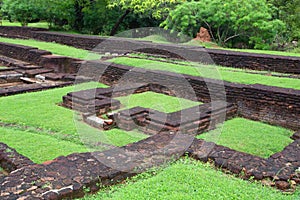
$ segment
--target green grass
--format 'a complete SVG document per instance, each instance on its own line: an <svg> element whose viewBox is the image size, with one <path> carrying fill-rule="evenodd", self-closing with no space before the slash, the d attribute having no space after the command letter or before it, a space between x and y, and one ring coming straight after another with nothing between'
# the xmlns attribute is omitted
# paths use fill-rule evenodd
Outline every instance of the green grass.
<svg viewBox="0 0 300 200"><path fill-rule="evenodd" d="M30 23L29 22L28 27L43 28L48 29L49 27L47 22L39 22L35 23ZM17 22L10 22L7 20L2 20L2 26L21 26L21 23Z"/></svg>
<svg viewBox="0 0 300 200"><path fill-rule="evenodd" d="M0 173L5 173L4 169L1 167L0 168Z"/></svg>
<svg viewBox="0 0 300 200"><path fill-rule="evenodd" d="M55 158L60 155L65 155L75 152L84 152L88 150L82 143L90 146L99 142L118 146L122 146L149 137L135 130L128 132L118 129L114 129L107 131L102 131L93 128L78 120L79 118L73 111L57 105L62 101L62 96L67 94L68 92L96 87L105 87L107 86L95 83L89 83L74 87L72 86L39 92L29 93L6 97L2 97L0 103L0 122L14 125L21 128L18 130L5 129L1 130L0 141L5 143L16 149L21 153L38 163ZM188 107L199 104L199 102L194 102L169 96L150 92L132 95L129 101L131 106L142 106L156 108L164 108L160 111L167 111L172 112L182 108ZM126 105L126 97L122 97L122 102ZM95 150L92 146L90 150Z"/></svg>
<svg viewBox="0 0 300 200"><path fill-rule="evenodd" d="M288 52L278 51L264 50L248 49L234 49L224 48L220 48L222 49L231 51L235 51L251 53L264 54L274 55L287 56L293 56L300 57L300 53Z"/></svg>
<svg viewBox="0 0 300 200"><path fill-rule="evenodd" d="M0 66L0 69L7 69L7 67L5 66Z"/></svg>
<svg viewBox="0 0 300 200"><path fill-rule="evenodd" d="M216 43L212 42L203 42L198 40L194 40L194 39L189 41L183 44L193 46L199 46L207 48L216 48L218 49L222 47L219 47Z"/></svg>
<svg viewBox="0 0 300 200"><path fill-rule="evenodd" d="M162 43L167 44L172 43L168 41L164 36L160 35L151 35L141 38L134 38L138 40L149 41L156 43Z"/></svg>
<svg viewBox="0 0 300 200"><path fill-rule="evenodd" d="M62 140L58 138L53 137L49 135L44 135L35 133L28 131L24 131L8 128L0 127L0 142L4 143L18 151L21 154L29 158L36 163L41 163L48 160L51 160L59 156L66 155L77 152L86 152L89 150L83 145L78 144L68 141Z"/></svg>
<svg viewBox="0 0 300 200"><path fill-rule="evenodd" d="M120 146L126 145L126 144L138 141L147 137L143 134L134 131L132 132L128 132L115 129L108 131L101 131L91 127L82 122L75 112L69 109L56 105L62 101L62 96L66 95L69 92L90 88L98 87L100 86L105 87L105 85L100 85L96 83L90 83L74 87L72 86L44 91L17 95L6 97L2 97L0 103L0 122L15 124L19 126L27 126L41 129L45 132L49 131L54 133L56 136L78 142L86 141L95 143L100 142Z"/></svg>
<svg viewBox="0 0 300 200"><path fill-rule="evenodd" d="M293 141L289 138L293 133L293 131L280 127L278 127L242 118L235 118L225 122L222 130L218 129L213 130L209 132L196 136L199 138L214 142L221 145L240 151L255 155L266 158L275 153L282 151L285 146L289 145Z"/></svg>
<svg viewBox="0 0 300 200"><path fill-rule="evenodd" d="M195 106L201 104L200 102L196 102L185 99L170 96L153 92L143 92L145 93L133 94L129 96L115 98L119 100L124 107L121 109L127 109L135 107L140 106L140 107L149 108L163 112L168 113L174 112L187 108Z"/></svg>
<svg viewBox="0 0 300 200"><path fill-rule="evenodd" d="M231 71L233 68L214 66L200 65L196 66L192 62L189 66L185 65L169 63L150 60L145 59L133 58L120 57L109 60L110 62L142 68L154 70L158 70L167 71L195 76L199 76L208 78L219 79L230 82L246 84L259 84L279 87L286 88L300 89L300 79L285 78L279 77L270 76L258 74L252 74L244 72L241 70Z"/></svg>
<svg viewBox="0 0 300 200"><path fill-rule="evenodd" d="M212 42L202 42L197 40L193 40L193 39L189 41L181 44L183 44L183 45L202 46L209 48L220 50L224 50L235 51L251 53L264 54L272 55L287 56L293 56L300 57L300 53L291 52L285 51L287 52L281 51L264 50L250 49L241 49L225 48L219 47L216 43ZM156 34L154 35L150 35L146 37L138 39L140 40L144 40L149 41L156 43L171 43L173 42L169 42L165 37L161 35Z"/></svg>
<svg viewBox="0 0 300 200"><path fill-rule="evenodd" d="M209 199L214 200L225 200L229 199L234 200L248 200L252 199L269 200L273 199L280 200L294 200L298 198L299 192L292 195L285 195L280 192L268 187L265 187L257 183L252 183L223 173L212 168L207 164L188 159L182 159L162 169L154 170L138 175L125 183L126 184L116 185L106 189L101 190L98 194L87 196L82 199L87 200L109 199L118 200L133 199L137 200L152 199L170 200L174 199L179 200L191 199L198 200L205 200Z"/></svg>
<svg viewBox="0 0 300 200"><path fill-rule="evenodd" d="M15 39L0 37L0 42L22 45L38 48L42 50L50 51L52 53L58 55L87 60L92 60L99 59L101 56L98 54L89 52L89 51L69 46L56 43L46 42L39 41L31 39L27 40L21 39Z"/></svg>

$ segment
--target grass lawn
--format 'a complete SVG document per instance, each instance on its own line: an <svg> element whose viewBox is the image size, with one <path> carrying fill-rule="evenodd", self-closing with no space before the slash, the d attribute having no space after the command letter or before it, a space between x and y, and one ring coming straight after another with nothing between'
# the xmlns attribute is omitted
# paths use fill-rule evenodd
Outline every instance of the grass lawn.
<svg viewBox="0 0 300 200"><path fill-rule="evenodd" d="M91 138L94 143L100 142L120 146L126 145L126 144L138 141L147 137L143 134L135 132L126 132L118 129L114 129L109 131L103 131L93 128L78 120L76 113L69 109L56 105L62 101L62 96L66 95L69 92L90 88L99 87L107 87L104 85L100 85L96 83L90 83L75 87L73 86L38 92L29 93L6 97L2 97L0 103L0 122L19 125L22 129L22 126L27 126L26 129L30 128L35 129L41 129L41 132L48 133L49 135L49 132L57 137L79 143L83 141L90 141Z"/></svg>
<svg viewBox="0 0 300 200"><path fill-rule="evenodd" d="M235 118L224 122L223 130L217 129L197 136L197 138L205 139L205 140L214 142L218 144L240 151L266 158L275 153L282 151L284 147L291 143L293 141L289 138L294 132L290 130L280 127L278 127L242 118Z"/></svg>
<svg viewBox="0 0 300 200"><path fill-rule="evenodd" d="M89 150L83 145L77 144L70 141L66 141L49 135L41 134L36 133L28 131L23 131L10 128L0 127L0 141L15 149L20 153L25 156L29 158L33 161L37 163L41 163L48 160L51 160L59 156L66 155L77 152L86 152Z"/></svg>
<svg viewBox="0 0 300 200"><path fill-rule="evenodd" d="M264 50L248 49L233 49L225 48L221 48L221 49L233 51L245 52L249 53L266 54L274 55L287 56L293 56L300 57L300 54L298 53L288 52L278 51Z"/></svg>
<svg viewBox="0 0 300 200"><path fill-rule="evenodd" d="M208 164L204 164L200 162L186 158L184 158L162 169L150 170L151 172L144 173L132 178L123 184L113 186L102 190L97 194L85 197L84 200L113 199L113 200L136 199L160 199L169 200L174 199L183 200L188 199L201 200L205 200L209 199L216 200L226 199L245 200L255 199L268 200L274 199L279 200L293 200L297 199L299 192L293 195L285 195L280 192L268 187L265 187L257 183L252 183L223 173L214 169Z"/></svg>
<svg viewBox="0 0 300 200"><path fill-rule="evenodd" d="M156 43L166 44L170 44L172 43L168 41L164 36L158 35L151 35L141 38L130 38L133 39L145 41L150 41Z"/></svg>
<svg viewBox="0 0 300 200"><path fill-rule="evenodd" d="M114 58L109 60L109 61L117 64L121 64L141 68L156 70L168 71L177 73L216 79L221 79L225 81L246 84L259 84L279 87L286 88L300 89L300 79L285 78L256 74L252 74L241 71L243 70L229 71L234 68L202 65L196 66L193 62L190 66L185 65L169 63L150 60L145 59L135 58L120 57L118 58Z"/></svg>
<svg viewBox="0 0 300 200"><path fill-rule="evenodd" d="M150 108L159 111L167 113L175 112L183 109L195 106L201 104L201 102L196 102L181 98L174 97L166 95L153 92L143 92L145 93L133 94L129 96L115 98L119 100L124 107L120 109L126 109L136 107L138 106L146 108Z"/></svg>
<svg viewBox="0 0 300 200"><path fill-rule="evenodd" d="M28 26L29 27L43 28L48 29L49 27L48 23L46 22L38 22L36 23L29 23ZM21 26L21 23L17 22L9 22L9 20L2 20L2 26Z"/></svg>
<svg viewBox="0 0 300 200"><path fill-rule="evenodd" d="M56 43L46 42L39 41L31 39L27 40L21 39L14 39L2 37L0 37L0 42L29 46L38 48L42 50L46 50L52 52L53 54L75 58L89 60L99 59L101 55L94 53L90 53L89 51L69 46Z"/></svg>

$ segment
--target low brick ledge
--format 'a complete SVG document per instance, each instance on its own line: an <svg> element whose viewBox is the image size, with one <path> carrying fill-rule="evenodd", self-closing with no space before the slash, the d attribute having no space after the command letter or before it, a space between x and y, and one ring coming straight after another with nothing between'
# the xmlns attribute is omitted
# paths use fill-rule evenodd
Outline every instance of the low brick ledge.
<svg viewBox="0 0 300 200"><path fill-rule="evenodd" d="M4 96L8 96L25 93L29 92L33 92L45 90L57 88L73 85L75 83L71 82L60 82L62 83L57 83L54 85L45 85L36 83L32 84L26 84L18 86L11 87L5 88L0 88L0 97Z"/></svg>
<svg viewBox="0 0 300 200"><path fill-rule="evenodd" d="M161 165L166 162L175 160L184 154L193 140L192 136L181 134L173 134L165 132L151 137L136 143L130 144L120 148L108 150L103 152L83 153L76 153L65 157L63 156L42 164L28 166L12 172L7 176L0 180L0 199L4 200L9 199L26 199L30 200L35 199L59 199L81 197L85 195L84 188L90 188L91 192L96 192L102 186L111 185L142 172L151 167Z"/></svg>
<svg viewBox="0 0 300 200"><path fill-rule="evenodd" d="M5 171L10 172L21 168L25 166L34 165L35 163L28 158L18 153L15 149L11 148L7 145L3 143L0 143L0 165Z"/></svg>
<svg viewBox="0 0 300 200"><path fill-rule="evenodd" d="M174 161L187 152L192 157L205 162L212 161L218 167L224 168L235 174L244 173L244 178L248 178L253 177L258 180L269 178L275 181L274 186L282 190L290 189L292 181L299 186L300 180L300 176L297 170L300 165L300 139L296 140L289 145L282 151L273 155L267 159L241 152L203 140L197 139L187 134L163 132L136 143L119 148L114 148L103 152L83 153L75 153L65 157L63 156L39 165L30 165L12 172L4 178L0 179L0 198L4 200L9 199L54 199L77 198L85 195L85 189L89 188L91 192L97 192L101 187L115 184L144 171L151 167L161 165L169 161Z"/></svg>
<svg viewBox="0 0 300 200"><path fill-rule="evenodd" d="M300 139L295 140L281 151L272 155L268 158L263 158L249 154L241 152L219 145L199 139L195 139L188 151L190 156L198 160L205 162L212 161L215 166L228 170L233 173L239 175L243 174L245 179L250 179L248 178L253 177L257 180L269 179L275 181L275 185L278 189L283 190L287 190L291 188L294 184L300 184L300 175L299 171L300 165Z"/></svg>

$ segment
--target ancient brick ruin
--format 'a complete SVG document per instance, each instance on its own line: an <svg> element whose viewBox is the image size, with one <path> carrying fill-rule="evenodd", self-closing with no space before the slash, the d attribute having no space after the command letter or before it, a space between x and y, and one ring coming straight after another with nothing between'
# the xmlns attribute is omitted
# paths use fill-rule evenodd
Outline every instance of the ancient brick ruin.
<svg viewBox="0 0 300 200"><path fill-rule="evenodd" d="M158 166L166 162L175 160L186 154L204 162L210 162L219 167L241 176L246 179L253 177L257 180L271 179L275 187L285 191L300 184L300 91L298 90L258 85L251 85L239 84L167 72L139 69L131 67L98 61L87 62L62 56L53 55L49 52L25 46L0 43L0 64L8 67L0 70L0 96L3 96L64 86L77 82L92 80L96 80L111 86L107 88L100 88L69 93L63 97L63 105L69 108L81 112L86 123L101 129L105 130L115 127L126 130L137 128L150 136L146 139L120 148L113 148L104 152L81 153L75 153L68 156L62 156L42 164L35 164L29 159L19 154L13 149L4 144L0 144L0 167L4 169L5 174L0 176L0 199L65 199L85 196L85 188L90 188L91 192L95 192L105 186L111 185L142 172L153 166ZM280 152L276 153L268 158L264 158L241 152L209 142L194 138L195 135L214 128L220 122L238 116L288 128L294 130L293 141ZM139 49L143 52L154 54L162 54L169 57L175 57L183 52L195 61L201 61L200 55L204 52L209 54L215 63L225 66L300 74L300 59L295 57L288 57L252 54L219 50L209 50L201 48L172 45L155 44L148 42L140 42L118 38L110 39L109 49L105 47L103 51L108 51L121 54ZM120 102L113 98L149 91L205 103L204 104L172 113L164 113L156 110L139 107L111 113L120 107ZM105 38L54 33L42 29L9 27L0 27L0 35L15 38L32 38L44 41L52 41L86 49L93 49ZM80 66L91 65L90 71L84 73L85 77L75 78ZM120 87L124 75L128 83L136 83ZM107 115L108 121L99 117ZM185 84L190 85L190 90L186 89ZM98 46L97 51L101 52Z"/></svg>

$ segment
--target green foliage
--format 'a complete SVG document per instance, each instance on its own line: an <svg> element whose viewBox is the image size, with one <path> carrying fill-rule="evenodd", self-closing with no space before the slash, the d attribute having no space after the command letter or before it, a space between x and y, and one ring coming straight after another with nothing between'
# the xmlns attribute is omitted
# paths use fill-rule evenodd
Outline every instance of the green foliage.
<svg viewBox="0 0 300 200"><path fill-rule="evenodd" d="M151 15L155 18L158 19L162 18L165 14L169 12L173 5L183 2L183 0L110 0L108 6L111 8L116 7L120 7L124 10L128 10L127 9L131 10L135 13L149 15L147 16Z"/></svg>
<svg viewBox="0 0 300 200"><path fill-rule="evenodd" d="M299 40L300 38L300 0L287 0L289 1L283 0L268 0L268 2L272 4L275 8L274 18L279 19L283 21L287 24L287 29L290 40Z"/></svg>
<svg viewBox="0 0 300 200"><path fill-rule="evenodd" d="M244 200L257 199L268 200L272 199L281 200L294 200L298 198L299 192L293 195L286 195L269 187L265 187L258 183L253 183L240 179L228 174L223 173L222 171L213 169L209 164L204 164L198 161L186 158L182 158L174 163L170 164L166 168L150 170L142 174L137 175L123 184L110 187L100 191L98 194L84 197L83 200L94 200L105 199L122 200L126 199L143 200L147 199L178 200L190 199L195 200L208 200L206 199L217 200L227 199L234 200Z"/></svg>
<svg viewBox="0 0 300 200"><path fill-rule="evenodd" d="M300 47L297 47L290 51L292 53L298 54L296 55L300 54Z"/></svg>
<svg viewBox="0 0 300 200"><path fill-rule="evenodd" d="M214 142L221 145L240 151L255 155L262 157L267 158L273 154L282 151L284 147L285 147L293 141L289 138L293 133L293 131L287 129L266 124L259 122L249 120L242 118L235 118L224 122L224 126L219 128L197 136L199 138Z"/></svg>
<svg viewBox="0 0 300 200"><path fill-rule="evenodd" d="M109 26L109 24L112 24L107 22L111 21L111 18L115 18L116 14L117 14L114 9L109 12L107 8L107 4L106 0L97 0L93 1L89 1L83 8L82 11L84 16L83 17L83 30L84 32L88 32L94 34L96 34L111 31L106 31L106 26Z"/></svg>
<svg viewBox="0 0 300 200"><path fill-rule="evenodd" d="M74 17L75 13L74 6L74 0L63 0L65 1L57 0L48 0L46 1L42 0L38 0L38 5L43 11L43 12L40 17L42 19L48 22L51 29L52 28L59 27L63 27L66 29L70 29L75 20Z"/></svg>
<svg viewBox="0 0 300 200"><path fill-rule="evenodd" d="M1 11L7 15L11 20L15 20L21 23L23 25L21 26L26 26L29 22L37 20L41 19L40 18L40 16L43 12L42 7L38 6L37 5L38 0L3 0L3 4L1 8Z"/></svg>
<svg viewBox="0 0 300 200"><path fill-rule="evenodd" d="M202 26L208 29L212 38L222 46L232 46L235 42L246 41L247 44L259 49L266 48L271 44L278 33L285 28L285 24L279 20L272 20L272 10L264 0L256 1L258 0L202 0L197 2L193 1L184 3L176 7L176 9L170 12L168 18L161 24L164 28L179 32L194 37L201 26Z"/></svg>

